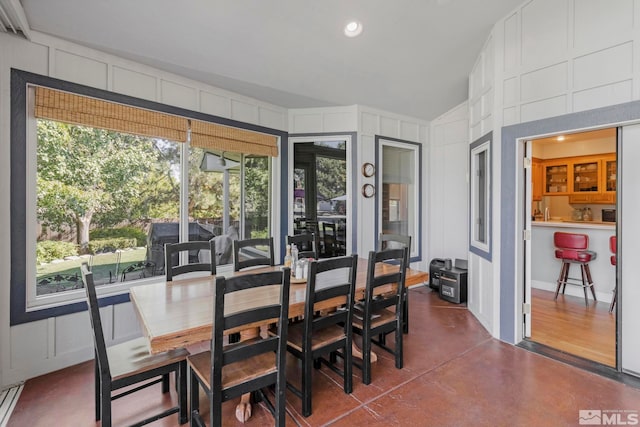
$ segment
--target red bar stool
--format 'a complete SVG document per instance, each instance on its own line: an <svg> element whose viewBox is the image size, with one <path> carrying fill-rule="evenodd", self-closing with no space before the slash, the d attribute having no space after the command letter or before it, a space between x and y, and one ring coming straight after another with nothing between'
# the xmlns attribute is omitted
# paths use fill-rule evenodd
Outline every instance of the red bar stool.
<svg viewBox="0 0 640 427"><path fill-rule="evenodd" d="M611 265L616 266L617 264L617 240L616 236L611 236L609 240L610 246L610 250L613 254L610 258ZM613 312L615 305L617 301L617 277L616 279L616 283L613 291L613 295L609 310L610 313Z"/></svg>
<svg viewBox="0 0 640 427"><path fill-rule="evenodd" d="M590 288L594 301L597 301L594 287L589 267L589 262L596 259L597 253L588 250L589 242L589 237L585 234L558 232L554 232L555 257L562 260L562 264L560 274L557 281L557 286L554 299L557 299L561 287L563 295L567 284L570 284L582 286L585 298L585 305L588 305L587 288ZM569 278L569 272L571 264L579 264L581 268L581 279Z"/></svg>

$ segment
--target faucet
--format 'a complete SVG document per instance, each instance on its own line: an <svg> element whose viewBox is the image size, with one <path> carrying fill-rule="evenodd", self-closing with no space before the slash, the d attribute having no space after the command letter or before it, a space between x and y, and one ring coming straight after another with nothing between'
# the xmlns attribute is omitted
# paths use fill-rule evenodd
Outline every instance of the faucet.
<svg viewBox="0 0 640 427"><path fill-rule="evenodd" d="M549 221L550 217L549 208L547 207L545 208L544 217L544 221Z"/></svg>

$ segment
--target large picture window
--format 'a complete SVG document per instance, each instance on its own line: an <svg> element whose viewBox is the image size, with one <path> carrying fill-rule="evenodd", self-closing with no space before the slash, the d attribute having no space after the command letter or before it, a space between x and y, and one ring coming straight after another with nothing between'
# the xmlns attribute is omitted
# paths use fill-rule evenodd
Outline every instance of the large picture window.
<svg viewBox="0 0 640 427"><path fill-rule="evenodd" d="M280 132L258 132L191 117L187 111L70 84L14 70L12 74L12 248L12 324L84 309L82 283L79 268L84 261L90 265L100 293L115 302L128 298L127 287L164 273L164 244L190 240L216 240L216 260L221 269L231 268L231 240L272 235L272 159L276 154ZM117 97L117 102L102 98Z"/></svg>

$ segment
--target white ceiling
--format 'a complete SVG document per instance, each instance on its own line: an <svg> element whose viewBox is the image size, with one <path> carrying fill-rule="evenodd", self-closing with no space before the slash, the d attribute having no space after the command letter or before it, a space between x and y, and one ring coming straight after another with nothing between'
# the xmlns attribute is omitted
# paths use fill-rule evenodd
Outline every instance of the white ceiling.
<svg viewBox="0 0 640 427"><path fill-rule="evenodd" d="M317 107L359 104L426 120L431 120L467 99L469 73L494 24L518 6L522 0L253 0L21 0L31 30L47 33L287 108ZM364 24L362 36L350 39L343 35L343 26L354 17Z"/></svg>

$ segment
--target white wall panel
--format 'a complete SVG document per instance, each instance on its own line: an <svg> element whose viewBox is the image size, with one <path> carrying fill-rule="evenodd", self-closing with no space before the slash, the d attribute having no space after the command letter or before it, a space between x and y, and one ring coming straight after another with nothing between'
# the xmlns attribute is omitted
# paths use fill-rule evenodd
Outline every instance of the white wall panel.
<svg viewBox="0 0 640 427"><path fill-rule="evenodd" d="M574 2L574 46L578 49L593 49L594 46L611 45L622 38L630 37L633 26L633 0L579 0Z"/></svg>
<svg viewBox="0 0 640 427"><path fill-rule="evenodd" d="M525 5L522 9L522 42L521 46L522 58L522 65L527 68L544 66L549 63L550 58L553 62L566 56L567 44L568 0L536 0Z"/></svg>
<svg viewBox="0 0 640 427"><path fill-rule="evenodd" d="M494 56L494 47L493 38L490 36L488 40L485 44L483 51L483 66L482 85L483 89L488 88L493 86L495 73L494 72L495 65L494 64L495 61Z"/></svg>
<svg viewBox="0 0 640 427"><path fill-rule="evenodd" d="M251 123L258 123L258 108L256 105L246 102L234 99L231 99L231 118L239 121Z"/></svg>
<svg viewBox="0 0 640 427"><path fill-rule="evenodd" d="M519 101L519 84L518 86L519 78L514 76L514 78L506 79L503 84L503 106L509 106L513 105Z"/></svg>
<svg viewBox="0 0 640 427"><path fill-rule="evenodd" d="M385 136L399 138L399 121L398 119L381 116L380 119L380 134Z"/></svg>
<svg viewBox="0 0 640 427"><path fill-rule="evenodd" d="M519 31L519 14L514 14L504 20L504 47L503 60L504 64L503 68L505 73L509 75L516 72L519 68L520 64Z"/></svg>
<svg viewBox="0 0 640 427"><path fill-rule="evenodd" d="M378 115L372 114L365 112L361 112L361 125L362 133L372 135L378 133Z"/></svg>
<svg viewBox="0 0 640 427"><path fill-rule="evenodd" d="M318 113L314 114L297 114L293 116L293 120L291 122L291 133L306 133L319 132L313 129L322 129L322 115Z"/></svg>
<svg viewBox="0 0 640 427"><path fill-rule="evenodd" d="M482 122L480 122L470 128L470 136L471 140L475 140L481 137L483 134Z"/></svg>
<svg viewBox="0 0 640 427"><path fill-rule="evenodd" d="M565 95L521 105L521 121L524 122L561 115L567 113L566 97Z"/></svg>
<svg viewBox="0 0 640 427"><path fill-rule="evenodd" d="M521 96L521 101L524 102L540 99L550 98L565 93L568 87L568 66L567 61L530 72L522 75L520 80Z"/></svg>
<svg viewBox="0 0 640 427"><path fill-rule="evenodd" d="M350 112L336 112L334 113L329 113L323 114L323 128L324 132L339 132L344 131L347 129L352 129L352 122L353 124L352 115Z"/></svg>
<svg viewBox="0 0 640 427"><path fill-rule="evenodd" d="M574 88L580 90L628 79L631 77L633 66L633 44L631 42L606 49L574 59Z"/></svg>
<svg viewBox="0 0 640 427"><path fill-rule="evenodd" d="M494 93L493 88L492 88L487 91L487 92L482 98L482 118L486 118L492 115L494 104Z"/></svg>
<svg viewBox="0 0 640 427"><path fill-rule="evenodd" d="M143 73L116 66L112 67L112 90L115 92L143 99L157 101L158 97L157 95L158 81L156 77Z"/></svg>
<svg viewBox="0 0 640 427"><path fill-rule="evenodd" d="M59 79L66 80L102 89L107 89L108 79L108 65L104 62L78 55L61 50L55 50L54 69L54 76Z"/></svg>
<svg viewBox="0 0 640 427"><path fill-rule="evenodd" d="M474 100L473 100L471 104L470 111L470 122L472 126L477 125L480 121L482 117L482 98L478 98Z"/></svg>
<svg viewBox="0 0 640 427"><path fill-rule="evenodd" d="M200 108L203 113L205 113L220 117L229 118L231 117L231 102L228 97L205 91L200 91Z"/></svg>
<svg viewBox="0 0 640 427"><path fill-rule="evenodd" d="M189 109L193 110L197 110L198 106L197 97L197 90L193 87L163 79L161 82L161 102L165 104Z"/></svg>
<svg viewBox="0 0 640 427"><path fill-rule="evenodd" d="M263 126L271 128L280 129L286 128L286 114L282 111L278 111L271 109L263 107L259 107L259 124Z"/></svg>
<svg viewBox="0 0 640 427"><path fill-rule="evenodd" d="M573 95L573 111L583 111L609 105L613 105L631 101L633 85L632 80L628 80L620 82L576 92Z"/></svg>
<svg viewBox="0 0 640 427"><path fill-rule="evenodd" d="M76 352L80 350L93 349L93 339L88 310L83 312L75 313L55 318L54 326L55 330L54 351L54 355L59 356ZM106 312L111 310L102 310ZM112 315L107 317L111 319Z"/></svg>
<svg viewBox="0 0 640 427"><path fill-rule="evenodd" d="M470 74L470 84L469 95L470 99L474 99L478 98L481 94L483 90L483 68L484 64L483 57L483 53L480 54Z"/></svg>
<svg viewBox="0 0 640 427"><path fill-rule="evenodd" d="M404 121L400 121L400 139L403 139L413 141L419 141L419 127L417 123L412 123Z"/></svg>
<svg viewBox="0 0 640 427"><path fill-rule="evenodd" d="M28 373L30 367L40 361L48 358L49 337L48 324L48 320L41 320L11 327L11 352L10 365L11 369L27 371Z"/></svg>

